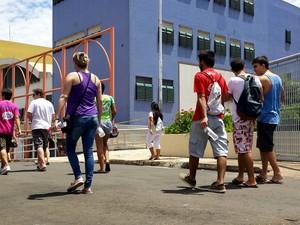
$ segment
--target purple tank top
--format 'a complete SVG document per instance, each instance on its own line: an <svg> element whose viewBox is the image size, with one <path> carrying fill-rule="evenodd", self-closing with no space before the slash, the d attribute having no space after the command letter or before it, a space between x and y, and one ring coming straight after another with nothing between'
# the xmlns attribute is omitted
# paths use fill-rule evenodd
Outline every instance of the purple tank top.
<svg viewBox="0 0 300 225"><path fill-rule="evenodd" d="M87 85L89 78L89 73L84 72L80 72L80 75L81 73L83 79L82 79L81 83L72 86L71 91L68 98L66 114L69 115L84 116L88 116L97 115L97 110L96 105L95 98L97 94L97 86L90 79L85 95L82 97L84 91ZM78 104L81 98L83 98L82 99L79 106L77 107L76 112L74 112L76 107Z"/></svg>

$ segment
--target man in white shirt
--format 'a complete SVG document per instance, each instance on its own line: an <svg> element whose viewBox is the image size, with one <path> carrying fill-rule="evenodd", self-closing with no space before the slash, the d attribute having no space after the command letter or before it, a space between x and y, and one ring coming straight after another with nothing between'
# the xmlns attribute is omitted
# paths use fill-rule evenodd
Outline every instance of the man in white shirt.
<svg viewBox="0 0 300 225"><path fill-rule="evenodd" d="M38 167L37 167L39 171L46 171L46 166L44 156L44 151L46 151L48 147L49 136L49 132L51 128L51 123L54 122L55 114L54 108L52 103L44 98L44 94L42 89L33 89L33 98L34 100L30 103L27 114L28 117L31 122L32 135L33 139L34 147L37 152L38 160Z"/></svg>
<svg viewBox="0 0 300 225"><path fill-rule="evenodd" d="M239 100L244 89L245 79L250 75L245 72L245 65L243 60L239 59L234 59L231 63L231 69L235 76L230 79L228 83L228 92L232 98L232 113L234 125L233 139L235 150L238 155L239 173L237 177L233 179L232 183L236 185L241 185L247 187L257 187L257 184L254 175L253 161L251 151L252 153L253 135L255 123L255 120L248 120L240 118L240 117L237 111L237 103ZM248 181L244 182L244 171L245 167L248 174ZM255 83L261 90L262 86L258 78L255 78Z"/></svg>

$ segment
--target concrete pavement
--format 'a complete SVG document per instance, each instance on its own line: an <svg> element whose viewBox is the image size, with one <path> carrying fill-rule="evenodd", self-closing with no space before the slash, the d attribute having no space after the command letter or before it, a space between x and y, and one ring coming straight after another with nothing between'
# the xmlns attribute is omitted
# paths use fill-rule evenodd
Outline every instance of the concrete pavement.
<svg viewBox="0 0 300 225"><path fill-rule="evenodd" d="M112 165L112 171L108 174L95 174L92 188L94 193L90 195L76 194L67 194L66 189L73 178L69 164L65 163L51 163L46 172L36 172L33 162L14 162L12 166L12 172L5 176L0 176L0 203L1 207L0 220L0 225L138 225L214 225L218 224L227 225L295 225L300 224L300 197L299 192L300 178L287 177L284 185L269 184L261 185L256 189L244 189L227 184L227 194L208 193L200 188L211 184L216 178L216 171L199 170L197 174L197 189L193 190L178 179L178 174L188 170L177 168L138 166ZM226 181L232 180L236 174L229 171L226 175ZM84 171L84 164L80 166Z"/></svg>
<svg viewBox="0 0 300 225"><path fill-rule="evenodd" d="M110 151L110 163L113 164L134 165L147 166L173 167L180 168L188 168L188 158L172 157L161 157L161 160L149 161L150 154L148 149L139 149L137 150L128 150ZM292 177L296 176L300 177L300 162L294 162L280 161L279 164L281 168L283 175L286 176ZM200 160L199 169L216 170L216 160L209 158L205 158ZM229 159L227 165L227 171L234 172L238 172L238 167L237 160L233 159ZM51 162L68 162L67 157L58 157L56 158L51 158ZM258 173L261 167L261 161L255 161L254 164L256 173ZM84 157L82 153L78 155L80 162L84 162ZM95 160L97 160L97 155L98 154L94 153Z"/></svg>

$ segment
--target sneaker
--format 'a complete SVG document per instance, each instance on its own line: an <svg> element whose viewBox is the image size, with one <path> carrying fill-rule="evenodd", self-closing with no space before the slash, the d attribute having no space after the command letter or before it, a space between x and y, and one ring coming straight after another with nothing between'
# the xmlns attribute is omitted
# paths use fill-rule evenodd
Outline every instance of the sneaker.
<svg viewBox="0 0 300 225"><path fill-rule="evenodd" d="M188 175L184 173L180 173L179 176L181 180L188 184L192 187L195 187L196 185L196 180L192 180L189 175Z"/></svg>
<svg viewBox="0 0 300 225"><path fill-rule="evenodd" d="M105 172L110 172L112 170L110 168L110 164L108 163L106 163L105 168Z"/></svg>
<svg viewBox="0 0 300 225"><path fill-rule="evenodd" d="M7 169L8 172L11 171L11 168L8 164Z"/></svg>
<svg viewBox="0 0 300 225"><path fill-rule="evenodd" d="M216 181L217 182L212 183L209 189L209 191L217 193L225 193L226 191L225 184L223 183L224 184L220 184Z"/></svg>
<svg viewBox="0 0 300 225"><path fill-rule="evenodd" d="M46 165L41 165L43 166L37 166L37 170L41 172L45 172L47 169Z"/></svg>
<svg viewBox="0 0 300 225"><path fill-rule="evenodd" d="M91 189L92 188L83 188L80 193L83 194L92 194L93 193Z"/></svg>
<svg viewBox="0 0 300 225"><path fill-rule="evenodd" d="M74 191L79 187L84 184L83 178L81 177L79 178L75 180L73 180L75 181L71 183L67 190L67 192L72 192Z"/></svg>
<svg viewBox="0 0 300 225"><path fill-rule="evenodd" d="M7 175L8 173L8 166L6 166L2 168L0 174L3 175Z"/></svg>

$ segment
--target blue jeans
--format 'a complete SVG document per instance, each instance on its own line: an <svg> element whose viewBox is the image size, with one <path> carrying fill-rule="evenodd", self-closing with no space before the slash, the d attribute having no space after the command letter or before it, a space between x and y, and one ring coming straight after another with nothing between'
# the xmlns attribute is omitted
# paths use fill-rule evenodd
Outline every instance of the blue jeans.
<svg viewBox="0 0 300 225"><path fill-rule="evenodd" d="M94 167L93 148L93 144L98 124L98 120L96 115L94 116L78 116L72 117L71 122L72 128L71 132L67 133L66 142L66 150L69 161L72 168L75 179L81 178L81 173L79 161L76 152L76 148L77 142L81 136L82 140L83 150L85 161L85 166L86 180L84 184L84 188L90 188L92 183Z"/></svg>

